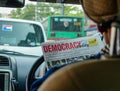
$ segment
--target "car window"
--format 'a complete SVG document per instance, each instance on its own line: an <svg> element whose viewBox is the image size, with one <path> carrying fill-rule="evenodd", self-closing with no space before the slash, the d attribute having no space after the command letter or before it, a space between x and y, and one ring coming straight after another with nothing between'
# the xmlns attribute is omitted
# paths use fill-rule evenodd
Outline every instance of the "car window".
<svg viewBox="0 0 120 91"><path fill-rule="evenodd" d="M32 46L30 47L35 46L40 46L40 43L44 41L43 38L43 34L41 33L42 31L41 27L37 25L29 23L16 22L8 21L1 21L0 24L0 30L1 28L0 33L0 45L4 45L15 46L27 46L25 47L30 46L28 47Z"/></svg>

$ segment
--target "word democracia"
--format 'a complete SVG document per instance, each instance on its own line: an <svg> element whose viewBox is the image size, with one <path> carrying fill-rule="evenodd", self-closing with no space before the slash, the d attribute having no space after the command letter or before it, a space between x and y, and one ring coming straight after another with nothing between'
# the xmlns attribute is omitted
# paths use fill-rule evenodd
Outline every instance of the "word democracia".
<svg viewBox="0 0 120 91"><path fill-rule="evenodd" d="M50 52L64 51L67 50L74 49L82 47L89 47L89 44L85 43L87 44L83 43L85 44L82 43L82 45L80 41L77 42L63 43L55 44L49 45L45 45L43 46L43 50L45 53Z"/></svg>

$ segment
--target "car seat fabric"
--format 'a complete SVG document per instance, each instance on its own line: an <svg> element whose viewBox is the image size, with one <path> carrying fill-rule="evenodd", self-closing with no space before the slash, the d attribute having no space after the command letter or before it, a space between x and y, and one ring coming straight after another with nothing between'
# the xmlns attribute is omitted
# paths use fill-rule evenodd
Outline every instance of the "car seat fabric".
<svg viewBox="0 0 120 91"><path fill-rule="evenodd" d="M117 59L111 59L99 61L97 60L93 60L81 63L82 62L72 64L64 67L57 71L53 74L39 87L38 91L120 91L120 85L119 87L120 81L120 63L119 58Z"/></svg>

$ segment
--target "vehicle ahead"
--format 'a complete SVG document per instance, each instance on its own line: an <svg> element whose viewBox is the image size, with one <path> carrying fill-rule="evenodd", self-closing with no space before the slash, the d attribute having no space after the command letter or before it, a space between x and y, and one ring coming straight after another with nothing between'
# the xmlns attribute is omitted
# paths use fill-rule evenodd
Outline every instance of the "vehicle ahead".
<svg viewBox="0 0 120 91"><path fill-rule="evenodd" d="M0 19L0 30L1 28L0 35L0 50L1 54L3 52L7 52L8 50L8 53L13 51L13 55L15 51L16 53L16 54L18 53L16 52L27 55L40 56L42 54L41 47L41 43L46 41L46 37L45 32L41 24L37 22L24 20L16 19Z"/></svg>
<svg viewBox="0 0 120 91"><path fill-rule="evenodd" d="M21 91L25 91L26 87L25 88L26 79L27 75L33 64L41 55L43 55L41 47L41 43L46 42L46 37L45 32L43 27L40 23L32 21L17 19L6 19L1 18L0 21L0 61L0 80L1 84L6 84L4 86L2 85L0 88L3 91L16 91L20 90ZM5 80L8 80L8 82L5 82ZM7 84L11 84L9 85ZM10 86L10 88L8 87ZM4 78L5 77L7 78ZM12 87L11 85L12 84Z"/></svg>
<svg viewBox="0 0 120 91"><path fill-rule="evenodd" d="M56 16L52 15L54 16L48 16L48 18L42 21L42 23L46 30L47 38L49 40L54 40L69 39L81 37L84 37L85 35L84 26L85 26L84 22L84 18L83 17L69 16L62 15Z"/></svg>

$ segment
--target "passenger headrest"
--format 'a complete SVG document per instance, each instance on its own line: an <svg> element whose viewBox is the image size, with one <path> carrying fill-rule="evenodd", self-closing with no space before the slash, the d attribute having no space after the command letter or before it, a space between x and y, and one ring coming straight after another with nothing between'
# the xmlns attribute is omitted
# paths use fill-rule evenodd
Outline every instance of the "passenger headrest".
<svg viewBox="0 0 120 91"><path fill-rule="evenodd" d="M99 24L99 23L103 23L109 21L113 21L117 16L120 9L120 0L81 0L82 5L84 10L88 17L92 19L94 21Z"/></svg>

